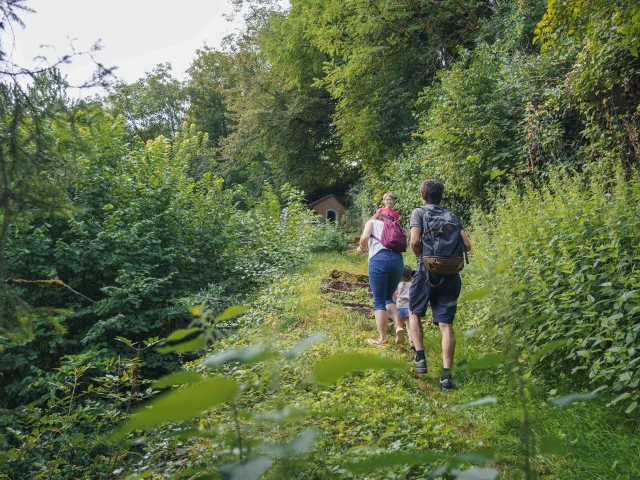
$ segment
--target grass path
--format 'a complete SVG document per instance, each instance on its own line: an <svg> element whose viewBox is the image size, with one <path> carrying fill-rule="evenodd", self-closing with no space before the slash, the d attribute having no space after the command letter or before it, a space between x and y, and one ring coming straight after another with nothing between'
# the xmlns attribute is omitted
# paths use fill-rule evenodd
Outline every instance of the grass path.
<svg viewBox="0 0 640 480"><path fill-rule="evenodd" d="M355 473L345 468L346 464L383 452L423 452L455 454L491 447L497 448L497 454L488 465L499 470L502 478L521 478L520 412L517 398L497 372L454 373L460 390L443 394L439 388L438 375L441 365L439 332L432 326L425 326L425 345L430 373L418 379L410 367L411 352L407 346L372 347L365 340L376 335L373 316L352 311L341 305L328 302L329 298L369 303L365 288L347 296L338 292L322 293L323 281L333 268L357 274L366 274L366 262L362 256L333 254L314 257L309 265L275 283L258 299L245 317L245 326L216 345L216 351L263 343L280 352L321 331L326 338L295 358L250 365L239 364L226 366L224 372L249 386L238 404L245 444L288 442L298 433L310 427L321 433L321 438L307 455L271 467L265 478L424 478L438 463L407 465ZM637 426L626 424L600 404L578 405L565 409L549 407L545 402L546 386L541 380L529 395L535 431L541 434L552 432L561 437L568 451L566 457L537 455L534 468L543 478L566 479L640 479L640 442L634 433ZM389 357L407 363L407 369L395 371L375 371L352 373L330 387L319 385L313 380L312 367L316 362L335 354L356 352ZM476 358L485 348L463 333L470 313L461 307L457 331L456 363L465 358ZM229 421L231 411L221 408L203 422L203 426L233 437L236 425ZM455 407L489 395L498 397L498 403L460 410ZM224 447L211 441L204 448L208 452ZM216 460L223 461L224 451Z"/></svg>

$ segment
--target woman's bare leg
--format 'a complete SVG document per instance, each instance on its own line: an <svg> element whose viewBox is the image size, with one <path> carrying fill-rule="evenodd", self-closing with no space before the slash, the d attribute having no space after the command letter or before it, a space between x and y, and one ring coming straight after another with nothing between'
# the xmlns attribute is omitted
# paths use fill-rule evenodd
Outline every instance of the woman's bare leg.
<svg viewBox="0 0 640 480"><path fill-rule="evenodd" d="M386 306L387 311L393 320L394 331L395 333L396 344L403 344L405 341L404 326L404 322L400 323L400 319L396 305L391 303Z"/></svg>
<svg viewBox="0 0 640 480"><path fill-rule="evenodd" d="M387 330L388 320L389 316L387 310L375 310L374 313L376 324L378 330L379 336L377 340L378 343L387 343Z"/></svg>

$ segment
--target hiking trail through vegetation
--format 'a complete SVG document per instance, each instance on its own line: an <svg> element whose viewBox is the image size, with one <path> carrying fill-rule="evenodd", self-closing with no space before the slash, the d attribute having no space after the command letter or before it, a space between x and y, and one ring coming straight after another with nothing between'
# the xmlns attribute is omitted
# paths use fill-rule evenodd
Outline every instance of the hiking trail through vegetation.
<svg viewBox="0 0 640 480"><path fill-rule="evenodd" d="M380 478L423 478L444 464L444 459L471 452L479 459L476 468L494 468L509 478L519 476L521 457L521 416L518 397L506 389L501 376L491 371L453 369L460 390L446 393L440 392L438 375L441 365L439 330L425 323L425 349L430 373L420 376L414 375L411 363L412 352L407 345L369 346L366 341L375 331L364 256L358 255L318 255L306 266L276 282L258 299L245 316L246 327L215 345L215 351L244 348L250 345L270 344L273 351L287 351L321 333L323 340L312 345L299 356L284 361L228 365L222 372L238 382L256 382L260 384L252 395L242 395L237 405L244 442L286 443L310 429L317 433L317 441L294 462L285 461L268 471L265 478ZM535 429L542 435L549 430L562 433L567 449L566 456L541 455L534 459L534 468L548 479L598 478L595 472L607 472L611 469L610 452L627 459L614 467L622 472L640 472L636 452L640 445L614 418L603 415L603 405L576 404L564 409L549 407L541 392L530 392ZM334 355L361 354L402 362L407 366L399 370L368 370L350 373L333 385L320 385L314 379L314 365ZM471 307L461 304L457 325L456 365L474 358L482 348L466 331L465 317ZM234 435L233 409L222 407L199 425L217 432L219 436ZM197 441L191 447L199 452L198 461L205 462L206 456L222 446L212 441ZM383 452L397 456L380 463L373 460ZM233 457L226 454L218 457L218 463L232 461ZM607 452L591 447L607 441ZM464 462L455 468L462 469L473 467L473 463ZM495 402L473 402L495 395ZM186 367L200 369L200 362L192 362ZM289 419L277 421L283 415Z"/></svg>

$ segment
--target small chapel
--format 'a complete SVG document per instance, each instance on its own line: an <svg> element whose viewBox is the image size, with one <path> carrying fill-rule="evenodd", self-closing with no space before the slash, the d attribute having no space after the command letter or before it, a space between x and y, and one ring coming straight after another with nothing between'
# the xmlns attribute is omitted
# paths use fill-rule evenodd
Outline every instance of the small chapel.
<svg viewBox="0 0 640 480"><path fill-rule="evenodd" d="M343 216L346 209L344 205L339 201L335 195L331 194L315 201L309 204L309 208L313 210L320 215L325 222L332 222L338 224Z"/></svg>

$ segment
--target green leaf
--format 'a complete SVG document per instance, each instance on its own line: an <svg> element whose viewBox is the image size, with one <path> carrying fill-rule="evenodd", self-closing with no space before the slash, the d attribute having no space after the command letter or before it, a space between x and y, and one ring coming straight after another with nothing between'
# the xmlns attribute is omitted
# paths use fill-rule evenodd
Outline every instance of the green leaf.
<svg viewBox="0 0 640 480"><path fill-rule="evenodd" d="M230 349L216 354L210 357L205 361L205 365L209 367L216 367L228 362L235 361L243 363L252 363L264 360L270 356L270 355L264 346L254 345L240 349Z"/></svg>
<svg viewBox="0 0 640 480"><path fill-rule="evenodd" d="M498 354L488 354L483 357L479 359L467 361L465 364L461 365L461 368L472 371L473 370L492 368L498 365L502 362L502 357Z"/></svg>
<svg viewBox="0 0 640 480"><path fill-rule="evenodd" d="M116 336L115 339L123 343L128 346L133 348L132 346L133 342L130 340L124 337L118 336Z"/></svg>
<svg viewBox="0 0 640 480"><path fill-rule="evenodd" d="M451 409L463 409L491 404L495 404L499 401L496 397L492 396L488 396L477 400L467 403L461 405L455 406Z"/></svg>
<svg viewBox="0 0 640 480"><path fill-rule="evenodd" d="M200 330L199 328L191 328L189 329L183 329L177 330L171 333L165 340L168 341L178 341Z"/></svg>
<svg viewBox="0 0 640 480"><path fill-rule="evenodd" d="M637 401L633 401L625 411L626 414L629 414L637 408L638 403Z"/></svg>
<svg viewBox="0 0 640 480"><path fill-rule="evenodd" d="M247 306L231 306L222 312L216 319L216 321L224 321L241 315L247 310Z"/></svg>
<svg viewBox="0 0 640 480"><path fill-rule="evenodd" d="M532 355L531 359L531 363L535 363L548 353L563 346L567 344L567 339L558 339L560 340L555 340L548 342L544 345L536 352Z"/></svg>
<svg viewBox="0 0 640 480"><path fill-rule="evenodd" d="M557 406L568 406L577 401L587 401L595 399L597 396L597 394L592 392L590 393L574 393L555 399L549 400L549 404Z"/></svg>
<svg viewBox="0 0 640 480"><path fill-rule="evenodd" d="M177 344L177 345L162 346L155 349L158 353L164 354L171 353L184 353L189 351L198 350L202 349L206 347L206 341L201 336L190 341Z"/></svg>
<svg viewBox="0 0 640 480"><path fill-rule="evenodd" d="M134 415L114 434L115 438L119 438L136 429L146 429L170 421L183 421L193 417L200 416L204 410L216 405L226 402L234 396L238 388L236 382L227 378L211 378L199 383L190 385L160 396L149 405L138 408Z"/></svg>
<svg viewBox="0 0 640 480"><path fill-rule="evenodd" d="M223 480L256 480L272 466L273 462L270 458L264 456L256 456L251 458L245 463L237 463L224 466L220 468Z"/></svg>
<svg viewBox="0 0 640 480"><path fill-rule="evenodd" d="M156 381L152 386L153 389L160 389L168 387L175 385L182 385L196 383L202 380L203 376L197 372L191 371L178 371L165 376Z"/></svg>
<svg viewBox="0 0 640 480"><path fill-rule="evenodd" d="M401 465L414 465L434 462L439 461L446 461L447 457L441 454L424 452L417 453L403 452L395 452L377 456L373 456L359 462L350 463L345 465L346 469L353 472L359 472Z"/></svg>
<svg viewBox="0 0 640 480"><path fill-rule="evenodd" d="M542 436L540 448L541 453L556 455L566 455L566 448L562 440L552 433Z"/></svg>
<svg viewBox="0 0 640 480"><path fill-rule="evenodd" d="M314 365L314 377L319 383L326 384L334 383L344 376L351 372L372 369L403 369L407 367L404 362L395 361L388 358L361 354L338 354L329 358L323 359Z"/></svg>
<svg viewBox="0 0 640 480"><path fill-rule="evenodd" d="M492 289L486 288L480 288L467 293L459 298L457 303L460 304L470 301L478 299L490 294Z"/></svg>
<svg viewBox="0 0 640 480"><path fill-rule="evenodd" d="M630 397L632 395L628 392L625 392L617 397L613 400L607 404L607 407L614 405L623 400Z"/></svg>
<svg viewBox="0 0 640 480"><path fill-rule="evenodd" d="M539 316L527 318L523 324L526 327L528 327L541 322L547 319L549 317L546 315L539 315Z"/></svg>

